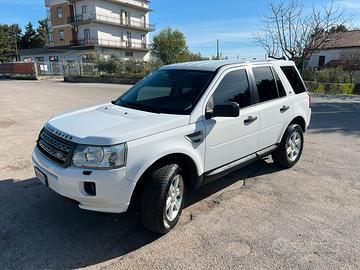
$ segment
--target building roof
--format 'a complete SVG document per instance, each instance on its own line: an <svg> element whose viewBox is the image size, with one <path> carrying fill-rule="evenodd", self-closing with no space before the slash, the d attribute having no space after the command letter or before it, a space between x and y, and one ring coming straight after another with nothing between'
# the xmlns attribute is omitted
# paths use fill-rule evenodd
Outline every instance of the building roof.
<svg viewBox="0 0 360 270"><path fill-rule="evenodd" d="M256 65L269 64L269 63L281 65L294 65L293 61L279 60L257 61L240 61L218 60L208 60L206 61L202 61L188 62L164 66L160 69L187 69L196 70L211 71L215 71L222 67L226 67L239 66L251 64Z"/></svg>
<svg viewBox="0 0 360 270"><path fill-rule="evenodd" d="M319 49L336 49L347 48L360 47L360 30L352 30L354 31L340 32L331 34L323 43L320 47Z"/></svg>

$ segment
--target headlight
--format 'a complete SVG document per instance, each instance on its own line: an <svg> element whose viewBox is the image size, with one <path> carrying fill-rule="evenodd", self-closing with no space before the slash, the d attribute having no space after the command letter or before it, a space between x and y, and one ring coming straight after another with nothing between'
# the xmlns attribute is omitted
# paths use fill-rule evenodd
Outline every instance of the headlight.
<svg viewBox="0 0 360 270"><path fill-rule="evenodd" d="M72 161L74 165L78 167L89 168L108 169L115 168L124 167L126 163L126 149L127 149L125 144L121 144L119 145L102 147L98 146L92 146L80 145L75 149Z"/></svg>

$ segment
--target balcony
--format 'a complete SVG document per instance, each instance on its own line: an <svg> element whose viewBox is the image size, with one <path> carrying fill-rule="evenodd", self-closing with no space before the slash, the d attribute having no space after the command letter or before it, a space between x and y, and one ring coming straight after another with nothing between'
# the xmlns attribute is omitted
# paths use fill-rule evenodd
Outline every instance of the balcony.
<svg viewBox="0 0 360 270"><path fill-rule="evenodd" d="M139 10L146 12L152 12L153 10L149 8L149 5L150 1L141 1L123 0L105 0L119 5L120 5ZM74 3L83 0L67 0L70 2ZM45 0L47 1L49 0Z"/></svg>
<svg viewBox="0 0 360 270"><path fill-rule="evenodd" d="M131 20L126 20L119 17L111 16L104 15L96 13L87 13L79 15L78 15L71 17L68 18L68 23L75 24L73 25L85 24L93 21L96 22L119 26L131 29L151 32L156 30L155 29L155 25L151 24L148 24L137 21Z"/></svg>
<svg viewBox="0 0 360 270"><path fill-rule="evenodd" d="M139 42L128 41L112 40L99 39L93 38L95 39L91 38L89 39L77 40L71 41L71 46L80 47L97 46L113 48L125 49L133 51L142 51L146 52L150 50L150 44L143 43Z"/></svg>

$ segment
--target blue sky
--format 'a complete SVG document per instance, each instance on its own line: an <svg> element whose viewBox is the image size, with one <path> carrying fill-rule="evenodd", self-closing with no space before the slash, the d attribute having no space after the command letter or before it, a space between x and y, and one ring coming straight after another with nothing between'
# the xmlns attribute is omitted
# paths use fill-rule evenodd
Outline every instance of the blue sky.
<svg viewBox="0 0 360 270"><path fill-rule="evenodd" d="M252 33L260 29L262 24L261 17L266 11L268 6L268 0L179 0L153 0L150 5L154 11L151 15L151 22L155 24L158 31L168 26L175 28L183 32L186 36L189 47L193 52L199 52L206 56L216 55L216 39L220 38L220 48L222 53L232 59L249 59L253 58L262 59L266 56L262 48L255 43L252 38ZM45 9L43 0L0 0L0 23L18 23L22 27L29 21L36 23L38 19L46 18ZM345 9L349 12L357 14L360 12L360 0L335 0L335 3ZM305 8L310 8L315 5L320 7L331 0L304 0L305 4Z"/></svg>

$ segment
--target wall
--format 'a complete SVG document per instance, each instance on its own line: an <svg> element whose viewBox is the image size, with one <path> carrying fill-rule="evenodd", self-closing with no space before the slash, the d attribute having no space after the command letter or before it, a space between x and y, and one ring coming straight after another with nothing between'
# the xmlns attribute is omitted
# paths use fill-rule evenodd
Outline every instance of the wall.
<svg viewBox="0 0 360 270"><path fill-rule="evenodd" d="M342 49L334 49L332 50L321 50L317 52L313 53L308 63L308 67L318 67L319 61L319 57L321 56L325 56L325 64L333 60L338 60L340 57Z"/></svg>

